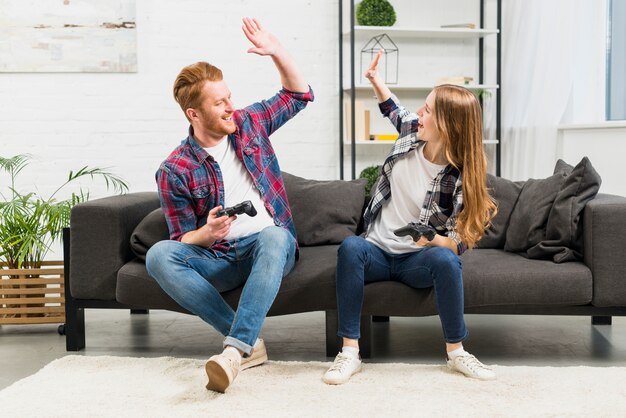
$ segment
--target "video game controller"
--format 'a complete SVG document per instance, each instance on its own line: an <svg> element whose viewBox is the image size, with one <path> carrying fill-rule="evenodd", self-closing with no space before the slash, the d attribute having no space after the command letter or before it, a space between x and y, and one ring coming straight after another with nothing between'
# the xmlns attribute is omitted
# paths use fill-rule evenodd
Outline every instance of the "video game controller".
<svg viewBox="0 0 626 418"><path fill-rule="evenodd" d="M414 241L418 241L422 236L426 237L428 241L432 241L437 233L433 228L413 222L412 222L407 225L403 227L397 229L393 231L395 235L401 237L410 235Z"/></svg>
<svg viewBox="0 0 626 418"><path fill-rule="evenodd" d="M216 215L218 217L225 216L225 215L229 216L237 215L245 213L249 216L253 217L257 215L257 212L250 200L248 200L231 207L224 208L218 211Z"/></svg>

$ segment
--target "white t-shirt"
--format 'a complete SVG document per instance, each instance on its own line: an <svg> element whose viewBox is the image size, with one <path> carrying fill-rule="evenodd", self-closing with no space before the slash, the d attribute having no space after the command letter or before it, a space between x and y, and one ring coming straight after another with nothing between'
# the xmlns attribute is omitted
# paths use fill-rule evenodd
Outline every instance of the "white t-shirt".
<svg viewBox="0 0 626 418"><path fill-rule="evenodd" d="M432 189L432 182L440 171L444 169L446 165L435 164L427 160L423 155L424 142L414 150L409 152L396 161L392 169L390 178L391 198L384 202L378 215L368 228L366 239L385 251L398 254L417 251L419 248L410 236L400 237L394 235L393 230L405 226L410 222L416 222L419 218L422 207L428 190Z"/></svg>
<svg viewBox="0 0 626 418"><path fill-rule="evenodd" d="M237 219L232 223L229 233L224 239L231 240L247 236L262 231L265 227L275 225L273 219L266 209L260 193L254 184L250 175L245 168L243 164L237 157L235 151L227 137L217 145L209 148L204 148L208 154L212 156L219 165L221 171L224 184L224 201L225 207L233 206L249 199L257 211L256 217L251 217L246 214L237 215Z"/></svg>

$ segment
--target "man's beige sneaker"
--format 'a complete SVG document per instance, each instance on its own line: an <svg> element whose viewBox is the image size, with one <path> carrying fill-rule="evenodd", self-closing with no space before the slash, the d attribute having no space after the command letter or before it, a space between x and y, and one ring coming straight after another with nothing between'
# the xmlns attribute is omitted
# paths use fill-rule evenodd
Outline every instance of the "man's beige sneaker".
<svg viewBox="0 0 626 418"><path fill-rule="evenodd" d="M463 374L468 377L484 380L493 380L497 378L494 371L480 362L476 357L468 353L468 354L455 357L454 360L447 359L447 366L450 370L462 373Z"/></svg>
<svg viewBox="0 0 626 418"><path fill-rule="evenodd" d="M205 368L209 381L206 387L209 390L225 393L226 390L234 380L239 372L240 366L239 362L233 356L223 353L212 356L206 364Z"/></svg>
<svg viewBox="0 0 626 418"><path fill-rule="evenodd" d="M339 352L329 370L324 374L322 379L324 383L335 385L343 384L347 382L353 374L355 374L361 371L361 361L358 357L347 353Z"/></svg>
<svg viewBox="0 0 626 418"><path fill-rule="evenodd" d="M242 358L241 364L239 370L241 371L253 367L260 365L268 360L267 350L263 339L259 339L259 344L255 345L252 352L250 356Z"/></svg>

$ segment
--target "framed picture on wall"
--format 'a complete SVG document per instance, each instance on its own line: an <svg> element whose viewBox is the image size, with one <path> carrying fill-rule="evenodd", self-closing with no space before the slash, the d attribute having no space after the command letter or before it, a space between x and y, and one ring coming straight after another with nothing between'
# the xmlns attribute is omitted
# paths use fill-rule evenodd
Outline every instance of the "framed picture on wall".
<svg viewBox="0 0 626 418"><path fill-rule="evenodd" d="M0 9L3 13L0 17L0 72L137 72L137 48L136 43L135 0L0 0Z"/></svg>

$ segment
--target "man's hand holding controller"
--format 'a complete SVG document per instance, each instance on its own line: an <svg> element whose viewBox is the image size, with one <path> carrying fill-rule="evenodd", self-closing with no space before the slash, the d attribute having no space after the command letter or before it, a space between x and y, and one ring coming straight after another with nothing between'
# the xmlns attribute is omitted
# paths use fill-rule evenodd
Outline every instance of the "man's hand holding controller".
<svg viewBox="0 0 626 418"><path fill-rule="evenodd" d="M240 214L246 214L252 217L256 216L257 212L250 200L248 200L234 206L225 208L218 211L216 216L220 217L223 216L229 216L229 217Z"/></svg>

